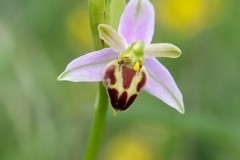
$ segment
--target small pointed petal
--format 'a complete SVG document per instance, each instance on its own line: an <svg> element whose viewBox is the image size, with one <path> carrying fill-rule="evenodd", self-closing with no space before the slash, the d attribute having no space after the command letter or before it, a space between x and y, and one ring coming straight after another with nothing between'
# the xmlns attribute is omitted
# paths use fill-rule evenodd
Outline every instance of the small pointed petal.
<svg viewBox="0 0 240 160"><path fill-rule="evenodd" d="M173 78L169 72L157 59L153 58L147 58L145 61L145 67L148 73L149 77L148 83L146 84L145 89L146 91L160 99L170 106L174 108L183 114L184 112L184 107L182 95L175 82Z"/></svg>
<svg viewBox="0 0 240 160"><path fill-rule="evenodd" d="M114 59L115 59L119 56L112 49L108 48L109 49L104 49L90 53L87 54L77 58L70 62L66 68L66 69L58 78L59 81L65 81L82 82L87 81L91 82L102 81L102 77L103 71L107 64Z"/></svg>
<svg viewBox="0 0 240 160"><path fill-rule="evenodd" d="M118 32L120 35L126 39L128 44L130 44L138 40L143 40L146 44L150 44L152 40L154 29L154 17L155 19L154 9L152 5L149 1L150 0L130 0L125 9L120 20L120 22Z"/></svg>
<svg viewBox="0 0 240 160"><path fill-rule="evenodd" d="M154 44L151 44L146 46L145 49L145 56L150 57L163 57L176 58L180 56L181 54L181 50L179 48L172 44L166 43L158 43Z"/></svg>
<svg viewBox="0 0 240 160"><path fill-rule="evenodd" d="M125 40L120 36L118 34L116 30L115 32L115 29L108 25L104 24L100 24L98 27L99 33L100 38L111 47L114 51L119 53L123 52L126 48L127 45Z"/></svg>

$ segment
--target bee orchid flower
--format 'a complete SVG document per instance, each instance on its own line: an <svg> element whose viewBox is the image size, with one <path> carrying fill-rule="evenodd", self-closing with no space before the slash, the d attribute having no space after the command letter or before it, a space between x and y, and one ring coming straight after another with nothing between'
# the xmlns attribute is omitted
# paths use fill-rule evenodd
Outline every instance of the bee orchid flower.
<svg viewBox="0 0 240 160"><path fill-rule="evenodd" d="M184 113L184 107L182 95L173 78L169 72L155 57L163 57L176 58L181 55L181 50L172 44L168 43L151 43L154 29L154 21L155 15L153 6L149 0L130 0L121 16L118 31L106 24L100 24L98 27L100 38L111 47L92 52L75 59L67 65L66 69L57 79L61 80L77 82L94 82L103 81L103 83L109 96L112 107L117 111L123 111L129 108L141 90L145 90L152 95L158 98L181 113Z"/></svg>

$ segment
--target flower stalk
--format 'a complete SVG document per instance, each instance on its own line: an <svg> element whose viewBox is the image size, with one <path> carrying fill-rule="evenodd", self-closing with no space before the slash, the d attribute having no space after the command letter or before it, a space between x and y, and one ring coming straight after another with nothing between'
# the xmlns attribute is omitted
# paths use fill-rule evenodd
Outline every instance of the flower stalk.
<svg viewBox="0 0 240 160"><path fill-rule="evenodd" d="M85 156L85 160L96 160L97 158L99 148L102 136L103 136L104 129L105 125L106 117L108 109L108 98L105 89L102 84L103 83L99 83L99 89L97 97L95 109L96 109L92 126L90 133L87 147Z"/></svg>
<svg viewBox="0 0 240 160"><path fill-rule="evenodd" d="M98 29L98 25L101 24L110 24L113 26L117 27L120 16L122 11L123 11L125 4L125 0L110 0L97 0L88 0L89 10L90 27L91 27L93 41L94 49L97 50L104 48L104 41L100 39ZM85 160L96 160L98 155L99 146L100 146L101 139L103 135L108 107L108 96L102 82L99 82L99 86L98 93L95 106L96 111L95 112L93 123L91 128L88 142L85 154Z"/></svg>

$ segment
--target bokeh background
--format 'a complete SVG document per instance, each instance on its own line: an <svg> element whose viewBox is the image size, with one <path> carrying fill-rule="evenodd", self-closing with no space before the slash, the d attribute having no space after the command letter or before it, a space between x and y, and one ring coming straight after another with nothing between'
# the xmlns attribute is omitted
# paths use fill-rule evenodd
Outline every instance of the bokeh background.
<svg viewBox="0 0 240 160"><path fill-rule="evenodd" d="M154 42L170 42L180 47L184 54L179 59L159 59L171 72L183 94L186 109L186 113L182 115L162 102L143 91L129 110L114 116L110 107L108 114L106 128L101 146L99 160L240 160L240 76L239 72L240 64L240 30L240 14L239 9L240 1L228 0L152 0L156 10L156 20ZM68 62L77 57L93 50L88 18L87 1L77 0L1 0L0 5L0 160L76 160L83 159L88 136L93 117L95 96L97 92L97 83L82 83L60 82L56 81L56 77L63 71Z"/></svg>

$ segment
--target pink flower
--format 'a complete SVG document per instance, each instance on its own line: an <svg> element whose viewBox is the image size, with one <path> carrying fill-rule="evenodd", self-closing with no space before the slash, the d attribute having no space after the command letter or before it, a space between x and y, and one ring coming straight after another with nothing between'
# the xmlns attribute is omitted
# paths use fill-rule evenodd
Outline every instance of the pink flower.
<svg viewBox="0 0 240 160"><path fill-rule="evenodd" d="M118 32L114 30L111 26L104 24L100 24L98 27L100 38L111 47L110 48L102 49L85 55L75 59L69 63L65 71L57 79L76 82L95 82L102 81L107 90L112 106L115 110L120 111L126 110L133 102L141 90L144 90L163 101L170 106L182 113L184 113L184 107L182 95L170 73L155 57L166 57L175 58L181 56L181 50L172 44L166 43L155 43L151 44L154 28L154 9L149 0L130 0L125 9L121 17Z"/></svg>

